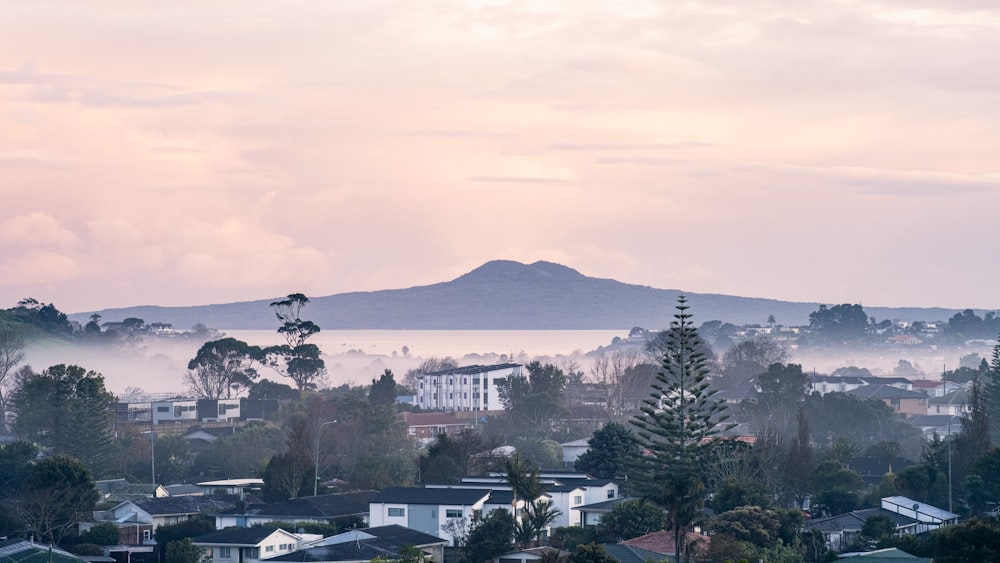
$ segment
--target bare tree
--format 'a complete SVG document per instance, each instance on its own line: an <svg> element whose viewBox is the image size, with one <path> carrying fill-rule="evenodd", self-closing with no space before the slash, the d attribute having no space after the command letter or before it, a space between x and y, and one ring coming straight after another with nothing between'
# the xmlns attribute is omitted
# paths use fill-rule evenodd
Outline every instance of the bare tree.
<svg viewBox="0 0 1000 563"><path fill-rule="evenodd" d="M591 373L595 381L606 386L608 390L608 408L611 419L619 422L624 420L625 402L626 373L642 363L643 358L638 349L633 347L618 348L610 353L602 352L595 360L591 369Z"/></svg>
<svg viewBox="0 0 1000 563"><path fill-rule="evenodd" d="M408 370L404 376L402 382L404 386L415 389L417 384L417 377L424 374L451 369L457 368L459 363L453 358L449 356L442 358L432 357L424 360L418 368Z"/></svg>
<svg viewBox="0 0 1000 563"><path fill-rule="evenodd" d="M23 361L25 342L20 334L9 328L0 328L0 435L6 431L6 400L4 394L4 390L8 382L6 380L9 374L13 372L14 368Z"/></svg>

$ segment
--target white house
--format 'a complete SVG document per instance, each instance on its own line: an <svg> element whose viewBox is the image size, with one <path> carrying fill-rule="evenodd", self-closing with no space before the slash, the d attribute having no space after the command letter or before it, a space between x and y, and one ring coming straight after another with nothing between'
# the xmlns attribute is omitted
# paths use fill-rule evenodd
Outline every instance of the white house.
<svg viewBox="0 0 1000 563"><path fill-rule="evenodd" d="M521 377L523 365L508 363L487 366L474 365L433 372L417 376L417 406L430 410L465 411L495 411L504 409L496 386L497 382L511 376Z"/></svg>
<svg viewBox="0 0 1000 563"><path fill-rule="evenodd" d="M454 537L446 528L449 521L464 519L471 522L474 512L484 513L485 505L490 496L491 491L487 489L395 487L385 489L369 501L369 524L373 527L392 525L398 525L454 542Z"/></svg>
<svg viewBox="0 0 1000 563"><path fill-rule="evenodd" d="M311 534L308 538L280 529L272 529L261 527L244 528L240 527L233 527L209 533L193 539L192 543L204 550L212 563L252 563L269 559L297 551L305 541L314 541L322 537Z"/></svg>

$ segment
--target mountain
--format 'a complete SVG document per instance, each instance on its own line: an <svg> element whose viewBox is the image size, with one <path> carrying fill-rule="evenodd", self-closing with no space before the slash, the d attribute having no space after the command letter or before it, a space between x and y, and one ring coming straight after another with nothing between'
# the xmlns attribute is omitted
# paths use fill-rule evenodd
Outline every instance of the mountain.
<svg viewBox="0 0 1000 563"><path fill-rule="evenodd" d="M652 329L666 328L671 320L679 290L655 288L590 277L563 265L541 261L527 265L514 261L499 260L489 262L451 281L402 289L347 293L312 298L301 316L326 329L470 329L493 330L516 329L626 329L636 326ZM276 329L277 323L267 300L187 307L143 306L97 311L107 323L134 316L150 322L168 323L178 328L189 328L198 323L221 329ZM717 319L736 324L764 323L771 314L783 325L808 325L808 315L819 307L819 303L803 303L712 294L686 293L696 323ZM872 308L865 311L878 319L917 320L946 320L957 311L941 308ZM86 322L91 312L70 315L73 320Z"/></svg>

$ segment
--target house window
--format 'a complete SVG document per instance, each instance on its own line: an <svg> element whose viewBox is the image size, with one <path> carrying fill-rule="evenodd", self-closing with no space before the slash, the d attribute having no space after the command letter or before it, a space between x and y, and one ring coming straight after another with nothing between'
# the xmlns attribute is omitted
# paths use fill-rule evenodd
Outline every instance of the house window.
<svg viewBox="0 0 1000 563"><path fill-rule="evenodd" d="M405 516L405 508L388 508L388 513L387 513L389 517L401 517Z"/></svg>
<svg viewBox="0 0 1000 563"><path fill-rule="evenodd" d="M258 547L253 547L251 548L246 548L244 553L245 553L247 559L260 559L260 552Z"/></svg>
<svg viewBox="0 0 1000 563"><path fill-rule="evenodd" d="M167 413L171 411L169 406L158 406L157 408L157 412L163 413Z"/></svg>
<svg viewBox="0 0 1000 563"><path fill-rule="evenodd" d="M219 559L231 559L231 547L219 547Z"/></svg>
<svg viewBox="0 0 1000 563"><path fill-rule="evenodd" d="M608 489L607 498L610 499L614 499L616 495L616 491L614 489L610 489L609 491Z"/></svg>
<svg viewBox="0 0 1000 563"><path fill-rule="evenodd" d="M149 541L152 539L152 534L151 530L147 529L146 529L144 530L143 531L143 540L144 542Z"/></svg>
<svg viewBox="0 0 1000 563"><path fill-rule="evenodd" d="M174 409L174 416L177 417L181 416L181 411L182 413L181 406L175 406Z"/></svg>
<svg viewBox="0 0 1000 563"><path fill-rule="evenodd" d="M582 496L578 495L573 497L573 504L582 504Z"/></svg>
<svg viewBox="0 0 1000 563"><path fill-rule="evenodd" d="M446 518L461 518L462 516L462 510L458 509L447 509L446 512Z"/></svg>
<svg viewBox="0 0 1000 563"><path fill-rule="evenodd" d="M265 552L271 553L269 552L274 552L274 545L267 545L269 546L265 546Z"/></svg>

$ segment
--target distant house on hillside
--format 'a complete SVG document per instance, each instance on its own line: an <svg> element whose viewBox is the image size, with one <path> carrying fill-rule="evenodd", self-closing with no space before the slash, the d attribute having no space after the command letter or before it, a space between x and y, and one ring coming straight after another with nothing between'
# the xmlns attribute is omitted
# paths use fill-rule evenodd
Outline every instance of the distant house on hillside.
<svg viewBox="0 0 1000 563"><path fill-rule="evenodd" d="M451 436L457 434L462 430L474 426L473 421L460 419L452 413L442 413L438 412L426 413L403 412L400 416L407 428L408 434L422 443L430 442L439 435L444 434Z"/></svg>

